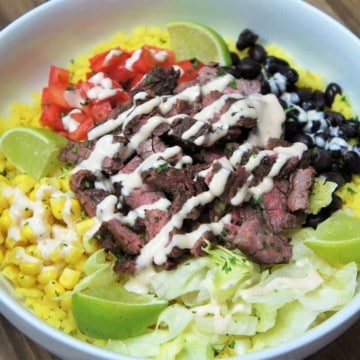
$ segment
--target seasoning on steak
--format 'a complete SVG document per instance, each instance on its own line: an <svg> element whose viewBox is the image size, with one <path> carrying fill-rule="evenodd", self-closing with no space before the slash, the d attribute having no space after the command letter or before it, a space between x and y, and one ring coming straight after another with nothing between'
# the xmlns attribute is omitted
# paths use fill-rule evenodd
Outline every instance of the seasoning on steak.
<svg viewBox="0 0 360 360"><path fill-rule="evenodd" d="M235 79L215 63L201 67L198 78L188 83L178 84L179 70L155 68L147 74L133 91L131 101L122 108L114 110L108 120L91 131L91 144L70 142L61 154L63 159L80 165L72 174L70 185L89 216L99 216L101 224L95 236L103 248L113 253L117 258L114 270L118 273L135 273L137 268L154 264L165 269L172 269L189 256L204 256L203 246L209 242L215 247L218 243L231 249L237 248L258 264L275 264L287 262L292 256L292 246L282 232L302 225L315 174L306 158L306 145L288 143L282 139L281 126L286 117L275 95L261 95L260 82L256 80ZM120 148L96 146L97 137L107 135L105 144L115 145L120 142ZM113 207L97 213L97 206L109 196ZM269 116L261 104L275 109ZM226 231L219 236L219 224L223 224ZM80 163L91 156L91 161Z"/></svg>

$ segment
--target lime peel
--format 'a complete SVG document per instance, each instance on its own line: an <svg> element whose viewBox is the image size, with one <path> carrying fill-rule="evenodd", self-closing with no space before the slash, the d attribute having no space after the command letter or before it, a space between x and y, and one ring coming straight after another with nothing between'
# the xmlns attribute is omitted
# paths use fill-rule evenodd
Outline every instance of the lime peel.
<svg viewBox="0 0 360 360"><path fill-rule="evenodd" d="M155 324L160 313L167 307L168 303L166 300L156 299L149 295L142 295L133 293L126 291L121 285L117 284L98 288L92 288L79 292L75 292L72 297L72 310L74 318L81 332L92 337L102 339L124 339L135 336L141 335L147 332L148 327Z"/></svg>
<svg viewBox="0 0 360 360"><path fill-rule="evenodd" d="M167 24L167 29L169 33L171 46L175 53L177 60L179 61L187 59L196 58L205 63L216 62L223 66L231 65L231 55L225 40L213 29L205 25L193 21L183 20L181 21L172 21Z"/></svg>
<svg viewBox="0 0 360 360"><path fill-rule="evenodd" d="M0 151L5 155L9 162L13 164L20 172L26 173L31 176L36 180L44 176L48 175L62 164L58 159L59 151L66 145L67 141L65 138L48 129L29 126L21 126L8 129L0 136Z"/></svg>

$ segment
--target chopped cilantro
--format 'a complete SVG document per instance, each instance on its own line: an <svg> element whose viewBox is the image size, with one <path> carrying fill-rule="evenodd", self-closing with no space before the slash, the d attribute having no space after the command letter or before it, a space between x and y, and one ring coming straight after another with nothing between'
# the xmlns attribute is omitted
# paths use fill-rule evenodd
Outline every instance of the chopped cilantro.
<svg viewBox="0 0 360 360"><path fill-rule="evenodd" d="M279 253L280 253L281 250L280 247L274 244L271 245L271 246L273 250Z"/></svg>
<svg viewBox="0 0 360 360"><path fill-rule="evenodd" d="M227 72L222 68L220 67L218 68L217 69L217 76L220 76L218 77L226 75Z"/></svg>
<svg viewBox="0 0 360 360"><path fill-rule="evenodd" d="M199 66L199 60L197 58L194 58L190 59L190 61L193 67L196 68Z"/></svg>
<svg viewBox="0 0 360 360"><path fill-rule="evenodd" d="M267 242L263 241L262 243L263 249L268 250L269 248L269 244Z"/></svg>
<svg viewBox="0 0 360 360"><path fill-rule="evenodd" d="M255 199L256 198L252 198L250 202L251 202L252 205L258 205L262 203L263 202L263 198L264 197L260 196L259 197Z"/></svg>
<svg viewBox="0 0 360 360"><path fill-rule="evenodd" d="M349 186L346 187L347 192L349 192L351 194L355 194L358 192Z"/></svg>
<svg viewBox="0 0 360 360"><path fill-rule="evenodd" d="M75 144L71 149L71 152L75 154L78 152L78 148Z"/></svg>
<svg viewBox="0 0 360 360"><path fill-rule="evenodd" d="M92 188L91 187L91 183L90 182L86 180L85 182L84 180L84 185L86 189Z"/></svg>
<svg viewBox="0 0 360 360"><path fill-rule="evenodd" d="M229 229L224 227L221 232L222 235L227 235L229 233Z"/></svg>
<svg viewBox="0 0 360 360"><path fill-rule="evenodd" d="M237 83L235 79L233 79L229 84L229 86L233 89L237 89Z"/></svg>
<svg viewBox="0 0 360 360"><path fill-rule="evenodd" d="M228 347L229 345L229 348L234 349L236 344L235 340L233 340L229 343Z"/></svg>
<svg viewBox="0 0 360 360"><path fill-rule="evenodd" d="M160 165L156 168L156 173L160 173L167 169L169 166L169 164L168 163L164 163Z"/></svg>
<svg viewBox="0 0 360 360"><path fill-rule="evenodd" d="M232 144L231 143L227 143L225 147L225 151L229 152L233 152L235 150L235 146Z"/></svg>

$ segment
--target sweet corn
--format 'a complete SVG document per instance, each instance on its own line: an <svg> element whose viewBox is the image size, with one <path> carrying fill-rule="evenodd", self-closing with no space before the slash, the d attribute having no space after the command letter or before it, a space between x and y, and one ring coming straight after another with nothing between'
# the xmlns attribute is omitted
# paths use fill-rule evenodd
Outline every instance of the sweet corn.
<svg viewBox="0 0 360 360"><path fill-rule="evenodd" d="M12 184L16 186L22 190L25 194L28 194L33 188L35 184L35 180L30 176L25 174L19 174L13 179Z"/></svg>
<svg viewBox="0 0 360 360"><path fill-rule="evenodd" d="M73 265L74 269L77 271L82 272L83 270L84 265L88 258L87 256L83 255L82 255L76 264Z"/></svg>
<svg viewBox="0 0 360 360"><path fill-rule="evenodd" d="M54 298L62 295L65 291L64 287L57 281L55 280L53 280L49 282L44 288L45 293L49 299L53 299Z"/></svg>
<svg viewBox="0 0 360 360"><path fill-rule="evenodd" d="M89 219L86 219L77 223L76 224L75 226L77 234L81 236L84 236L91 228L94 224L94 220L91 218L87 218Z"/></svg>
<svg viewBox="0 0 360 360"><path fill-rule="evenodd" d="M40 273L41 269L41 264L38 262L21 262L19 266L20 271L24 274L29 275L36 275Z"/></svg>
<svg viewBox="0 0 360 360"><path fill-rule="evenodd" d="M5 245L7 249L12 249L17 246L25 246L27 243L28 242L24 239L22 239L16 240L9 237L6 237L5 241Z"/></svg>
<svg viewBox="0 0 360 360"><path fill-rule="evenodd" d="M44 268L37 276L37 280L40 284L45 285L51 282L52 281L57 280L57 279L59 275L59 271L55 268L49 268Z"/></svg>
<svg viewBox="0 0 360 360"><path fill-rule="evenodd" d="M65 175L59 178L61 189L61 191L66 193L67 192L71 191L69 179L69 176L67 175Z"/></svg>
<svg viewBox="0 0 360 360"><path fill-rule="evenodd" d="M0 264L2 264L4 259L5 258L3 249L0 247Z"/></svg>
<svg viewBox="0 0 360 360"><path fill-rule="evenodd" d="M79 261L81 257L84 252L84 250L79 247L75 246L74 245L67 256L66 254L65 260L68 264L75 265Z"/></svg>
<svg viewBox="0 0 360 360"><path fill-rule="evenodd" d="M50 206L52 214L57 220L62 220L63 218L63 211L65 206L66 198L64 197L59 197L57 198L50 198Z"/></svg>
<svg viewBox="0 0 360 360"><path fill-rule="evenodd" d="M39 259L42 259L42 256L40 251L37 245L36 244L32 244L34 245L27 246L25 250L25 251L27 254Z"/></svg>
<svg viewBox="0 0 360 360"><path fill-rule="evenodd" d="M97 241L93 238L92 237L90 238L84 237L82 242L84 249L87 254L92 254L97 250L99 249L99 245Z"/></svg>
<svg viewBox="0 0 360 360"><path fill-rule="evenodd" d="M1 272L2 275L13 283L16 284L16 282L18 278L19 270L17 266L13 265L8 265L4 267Z"/></svg>
<svg viewBox="0 0 360 360"><path fill-rule="evenodd" d="M4 237L0 231L0 244L4 244L5 239L4 238Z"/></svg>
<svg viewBox="0 0 360 360"><path fill-rule="evenodd" d="M80 272L67 267L63 270L63 271L59 278L59 282L65 289L69 290L73 289L78 282L80 278Z"/></svg>
<svg viewBox="0 0 360 360"><path fill-rule="evenodd" d="M4 209L0 217L0 230L1 230L3 234L7 234L8 227L9 228L10 228L12 224L12 220L10 215L9 213L9 209Z"/></svg>
<svg viewBox="0 0 360 360"><path fill-rule="evenodd" d="M36 237L31 227L28 223L26 223L21 227L20 234L21 238L25 239L26 240L30 243L35 243L36 241Z"/></svg>
<svg viewBox="0 0 360 360"><path fill-rule="evenodd" d="M30 288L36 283L36 279L35 276L19 273L18 275L17 282L21 287Z"/></svg>
<svg viewBox="0 0 360 360"><path fill-rule="evenodd" d="M61 250L58 248L50 255L50 259L53 263L57 263L59 262L63 259L63 255Z"/></svg>
<svg viewBox="0 0 360 360"><path fill-rule="evenodd" d="M5 196L2 195L4 194L0 194L0 211L1 211L8 208L10 205L9 201L8 200Z"/></svg>
<svg viewBox="0 0 360 360"><path fill-rule="evenodd" d="M8 173L9 172L16 170L15 166L11 163L8 161L6 161L5 165L5 169Z"/></svg>

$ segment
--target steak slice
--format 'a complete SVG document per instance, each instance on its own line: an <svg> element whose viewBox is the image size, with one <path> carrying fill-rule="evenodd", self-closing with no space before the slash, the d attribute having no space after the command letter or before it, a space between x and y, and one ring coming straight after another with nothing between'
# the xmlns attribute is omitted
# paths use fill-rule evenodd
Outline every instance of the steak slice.
<svg viewBox="0 0 360 360"><path fill-rule="evenodd" d="M131 255L138 255L142 246L142 242L139 236L134 232L127 227L121 224L121 222L117 219L111 219L111 220L102 222L100 227L94 236L99 241L101 245L104 249L112 252L116 255L119 255L123 253Z"/></svg>
<svg viewBox="0 0 360 360"><path fill-rule="evenodd" d="M288 208L292 211L304 210L308 208L309 204L309 198L311 189L314 182L315 168L309 167L304 169L297 169L290 177L290 187L288 196L287 203Z"/></svg>
<svg viewBox="0 0 360 360"><path fill-rule="evenodd" d="M241 226L230 224L225 226L228 230L226 235L227 239L232 239L232 245L236 247L251 259L259 264L275 264L286 263L292 258L292 247L287 238L272 233L265 223L263 223L256 217L245 221Z"/></svg>

